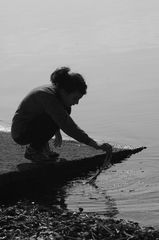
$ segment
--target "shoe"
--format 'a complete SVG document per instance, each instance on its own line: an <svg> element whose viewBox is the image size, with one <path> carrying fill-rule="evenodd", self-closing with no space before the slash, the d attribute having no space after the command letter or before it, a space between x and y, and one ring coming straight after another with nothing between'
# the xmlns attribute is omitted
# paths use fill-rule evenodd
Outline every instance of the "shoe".
<svg viewBox="0 0 159 240"><path fill-rule="evenodd" d="M41 163L52 162L52 158L51 160L50 158L46 153L44 150L37 150L31 147L31 146L27 146L29 147L26 147L26 150L24 156L25 158L31 160L33 162L37 163Z"/></svg>
<svg viewBox="0 0 159 240"><path fill-rule="evenodd" d="M58 153L51 151L48 141L45 145L45 147L43 149L46 154L51 158L56 158L60 155Z"/></svg>

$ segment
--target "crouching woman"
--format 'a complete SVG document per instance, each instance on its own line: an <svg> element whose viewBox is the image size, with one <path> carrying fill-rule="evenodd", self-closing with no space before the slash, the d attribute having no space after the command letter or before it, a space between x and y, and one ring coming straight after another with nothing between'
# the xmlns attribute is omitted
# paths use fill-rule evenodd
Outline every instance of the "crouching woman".
<svg viewBox="0 0 159 240"><path fill-rule="evenodd" d="M87 135L74 121L70 116L72 106L79 103L79 100L85 95L87 90L87 86L83 77L78 73L72 73L69 68L64 67L57 69L51 74L51 84L43 86L38 87L30 91L24 98L21 102L16 111L13 117L12 122L11 133L13 138L15 142L21 145L27 145L24 157L34 162L38 162L49 161L58 155L52 151L51 152L48 142L52 137L55 137L55 146L61 146L62 142L62 137L60 131L60 129L69 136L78 141L92 147L96 149L101 149L105 151L110 151L112 147L108 144L101 144L97 142Z"/></svg>

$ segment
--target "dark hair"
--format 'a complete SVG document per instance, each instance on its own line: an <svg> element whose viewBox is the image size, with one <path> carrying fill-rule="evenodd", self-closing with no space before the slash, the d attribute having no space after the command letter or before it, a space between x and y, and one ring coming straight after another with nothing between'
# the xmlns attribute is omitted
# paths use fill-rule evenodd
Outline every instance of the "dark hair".
<svg viewBox="0 0 159 240"><path fill-rule="evenodd" d="M81 74L77 73L70 73L70 68L66 67L62 67L57 69L51 74L50 80L54 86L58 89L64 89L67 93L71 93L77 91L78 91L83 95L85 95L87 90L87 86L84 79Z"/></svg>

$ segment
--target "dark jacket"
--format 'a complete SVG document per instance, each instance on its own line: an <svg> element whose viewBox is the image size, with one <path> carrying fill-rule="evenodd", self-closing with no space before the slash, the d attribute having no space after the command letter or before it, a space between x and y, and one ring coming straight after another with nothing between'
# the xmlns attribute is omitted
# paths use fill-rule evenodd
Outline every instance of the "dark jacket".
<svg viewBox="0 0 159 240"><path fill-rule="evenodd" d="M13 139L17 139L27 128L27 125L37 116L45 113L49 115L52 119L59 127L65 133L76 140L83 143L88 144L91 139L89 137L82 129L80 129L70 116L71 108L67 108L61 100L58 94L55 89L52 85L45 85L32 90L22 101L19 106L15 113L15 114L12 120L12 124L11 131Z"/></svg>

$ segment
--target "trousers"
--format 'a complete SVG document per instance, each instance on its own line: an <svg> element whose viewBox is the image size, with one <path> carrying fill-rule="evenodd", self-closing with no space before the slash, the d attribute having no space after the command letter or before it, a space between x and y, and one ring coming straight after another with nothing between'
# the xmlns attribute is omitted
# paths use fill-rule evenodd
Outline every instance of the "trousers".
<svg viewBox="0 0 159 240"><path fill-rule="evenodd" d="M25 145L30 144L31 147L38 150L42 149L45 145L55 134L59 129L59 127L52 119L48 114L43 114L33 119L28 125L25 130L18 139L15 139L15 143L16 142L21 145Z"/></svg>

